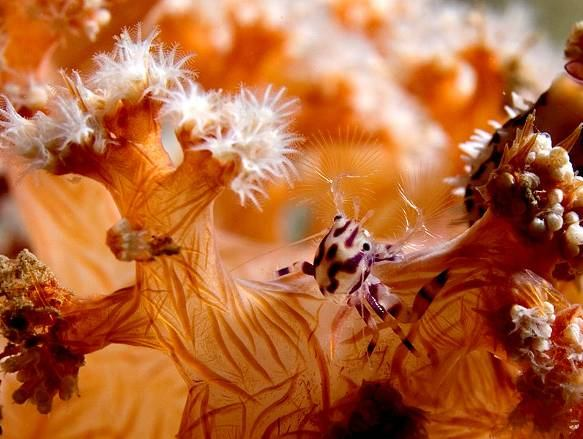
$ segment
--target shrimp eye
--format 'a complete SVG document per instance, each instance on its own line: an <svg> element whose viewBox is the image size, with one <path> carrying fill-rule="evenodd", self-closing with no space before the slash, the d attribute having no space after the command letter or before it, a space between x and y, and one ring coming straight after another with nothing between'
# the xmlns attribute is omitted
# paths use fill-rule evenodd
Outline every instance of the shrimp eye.
<svg viewBox="0 0 583 439"><path fill-rule="evenodd" d="M366 243L363 243L362 248L363 251L369 251L371 248L370 244L368 242L364 242Z"/></svg>
<svg viewBox="0 0 583 439"><path fill-rule="evenodd" d="M340 220L342 217L342 215L340 214L336 214L338 215L334 216L333 220L336 221Z"/></svg>

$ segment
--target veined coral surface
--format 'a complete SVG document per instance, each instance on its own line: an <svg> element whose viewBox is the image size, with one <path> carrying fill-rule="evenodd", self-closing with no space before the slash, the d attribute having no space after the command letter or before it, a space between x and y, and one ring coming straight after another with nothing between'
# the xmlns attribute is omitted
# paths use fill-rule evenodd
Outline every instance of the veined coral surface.
<svg viewBox="0 0 583 439"><path fill-rule="evenodd" d="M579 437L582 416L583 314L580 307L583 186L581 81L582 25L576 25L567 40L565 74L558 54L542 43L524 8L493 12L446 2L260 0L176 1L7 1L0 4L0 139L9 187L29 236L31 249L0 258L0 328L5 340L1 356L4 435L17 438L120 437L388 437Z"/></svg>

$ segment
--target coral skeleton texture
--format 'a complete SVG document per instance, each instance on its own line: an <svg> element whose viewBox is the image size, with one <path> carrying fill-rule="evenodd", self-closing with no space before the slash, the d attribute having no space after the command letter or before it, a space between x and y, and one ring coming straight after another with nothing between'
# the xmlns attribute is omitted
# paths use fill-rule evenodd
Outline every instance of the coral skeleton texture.
<svg viewBox="0 0 583 439"><path fill-rule="evenodd" d="M472 438L580 437L583 418L583 312L580 304L583 252L583 147L582 24L575 24L565 46L565 73L554 49L540 40L527 8L513 7L505 11L476 10L453 2L340 0L99 1L9 0L0 4L0 139L2 169L21 219L0 221L5 256L0 256L0 327L4 435L9 438L132 437L227 438L294 437ZM22 233L10 233L23 223L31 250L22 249Z"/></svg>

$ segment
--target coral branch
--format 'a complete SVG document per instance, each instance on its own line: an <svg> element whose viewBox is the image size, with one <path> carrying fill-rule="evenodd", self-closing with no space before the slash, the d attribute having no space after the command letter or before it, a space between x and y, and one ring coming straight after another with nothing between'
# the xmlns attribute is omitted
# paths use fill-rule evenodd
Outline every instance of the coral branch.
<svg viewBox="0 0 583 439"><path fill-rule="evenodd" d="M41 413L48 413L51 409L53 397L58 393L61 399L69 399L77 390L77 378L79 369L84 363L84 356L111 343L127 343L151 347L156 347L155 341L144 332L145 322L140 322L140 310L135 307L137 303L133 288L99 299L81 301L59 286L51 272L29 252L25 250L14 261L4 257L0 260L0 329L8 342L0 356L2 360L1 367L5 372L16 373L18 381L22 383L13 395L14 401L21 404L28 400L32 401Z"/></svg>

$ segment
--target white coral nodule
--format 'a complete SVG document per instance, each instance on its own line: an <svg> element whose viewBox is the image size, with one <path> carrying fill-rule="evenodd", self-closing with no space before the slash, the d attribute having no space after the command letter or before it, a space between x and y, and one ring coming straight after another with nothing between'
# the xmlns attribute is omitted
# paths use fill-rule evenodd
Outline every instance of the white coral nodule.
<svg viewBox="0 0 583 439"><path fill-rule="evenodd" d="M542 306L538 307L528 308L516 304L511 307L511 319L515 326L513 331L518 331L521 342L521 346L519 350L520 355L527 358L533 371L544 380L544 376L556 366L551 358L547 353L552 349L554 345L551 339L553 328L553 324L556 318L554 306L548 302L543 302Z"/></svg>
<svg viewBox="0 0 583 439"><path fill-rule="evenodd" d="M511 309L511 317L512 321L515 325L515 331L518 331L522 341L539 338L548 340L551 336L552 332L552 328L551 324L554 322L555 318L554 306L548 302L544 302L542 308L536 307L530 308L526 308L520 305L514 305Z"/></svg>

